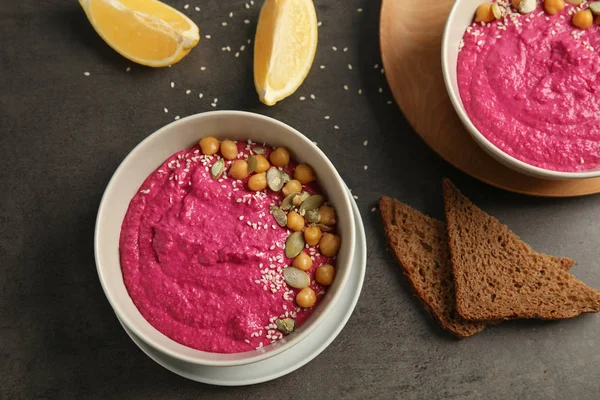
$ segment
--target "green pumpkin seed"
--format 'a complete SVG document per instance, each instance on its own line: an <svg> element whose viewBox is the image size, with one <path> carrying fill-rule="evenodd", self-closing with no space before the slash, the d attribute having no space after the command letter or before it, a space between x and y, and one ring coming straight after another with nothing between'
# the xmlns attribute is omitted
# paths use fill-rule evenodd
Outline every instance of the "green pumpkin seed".
<svg viewBox="0 0 600 400"><path fill-rule="evenodd" d="M275 219L279 226L284 227L287 225L287 216L280 208L275 206L271 206L270 209L271 214L273 215Z"/></svg>
<svg viewBox="0 0 600 400"><path fill-rule="evenodd" d="M291 181L291 179L290 175L285 172L282 171L281 174L284 185L289 182Z"/></svg>
<svg viewBox="0 0 600 400"><path fill-rule="evenodd" d="M298 206L311 196L310 195L308 192L304 192L300 195L298 195L293 198L293 201L292 201L295 206Z"/></svg>
<svg viewBox="0 0 600 400"><path fill-rule="evenodd" d="M589 3L589 8L593 15L600 15L600 2L591 2L593 3Z"/></svg>
<svg viewBox="0 0 600 400"><path fill-rule="evenodd" d="M298 192L294 192L285 197L280 206L282 210L286 211L290 210L293 206L293 200L296 196L301 194Z"/></svg>
<svg viewBox="0 0 600 400"><path fill-rule="evenodd" d="M211 167L211 171L210 169L212 180L217 180L224 171L225 169L224 159L218 159Z"/></svg>
<svg viewBox="0 0 600 400"><path fill-rule="evenodd" d="M288 267L283 270L283 276L285 281L289 286L294 288L301 289L308 287L310 284L310 278L307 273L297 268L293 267Z"/></svg>
<svg viewBox="0 0 600 400"><path fill-rule="evenodd" d="M303 215L307 211L317 209L321 206L324 201L324 197L320 195L316 194L318 195L313 195L309 197L302 202L300 206L300 214Z"/></svg>
<svg viewBox="0 0 600 400"><path fill-rule="evenodd" d="M287 239L285 245L285 254L287 258L294 258L304 249L305 243L303 235L301 232L293 232Z"/></svg>
<svg viewBox="0 0 600 400"><path fill-rule="evenodd" d="M313 210L308 210L305 217L308 223L317 223L319 222L321 217L320 215L320 211L318 208Z"/></svg>
<svg viewBox="0 0 600 400"><path fill-rule="evenodd" d="M323 232L331 232L333 229L334 228L320 223L316 223L318 224L314 224Z"/></svg>
<svg viewBox="0 0 600 400"><path fill-rule="evenodd" d="M283 180L281 174L281 172L275 167L271 167L267 172L266 176L267 180L267 183L270 189L276 192L280 191L282 189L283 185Z"/></svg>
<svg viewBox="0 0 600 400"><path fill-rule="evenodd" d="M290 318L286 318L284 319L277 319L275 323L276 323L277 329L286 335L292 333L296 327L296 325L294 319Z"/></svg>
<svg viewBox="0 0 600 400"><path fill-rule="evenodd" d="M256 172L258 166L258 162L257 158L253 155L250 155L247 160L248 166L248 171L249 173L253 173Z"/></svg>
<svg viewBox="0 0 600 400"><path fill-rule="evenodd" d="M262 147L256 147L251 150L256 154L264 155L266 150Z"/></svg>

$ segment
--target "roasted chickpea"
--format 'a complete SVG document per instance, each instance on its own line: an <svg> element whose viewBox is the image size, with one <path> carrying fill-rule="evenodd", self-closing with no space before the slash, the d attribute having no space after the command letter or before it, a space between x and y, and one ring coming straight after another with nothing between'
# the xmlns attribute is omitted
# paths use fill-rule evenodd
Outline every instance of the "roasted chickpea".
<svg viewBox="0 0 600 400"><path fill-rule="evenodd" d="M315 278L318 283L322 285L327 286L331 285L334 279L335 275L335 271L333 266L329 264L323 264L317 268L315 274Z"/></svg>
<svg viewBox="0 0 600 400"><path fill-rule="evenodd" d="M296 302L300 307L305 308L311 308L316 302L316 295L313 289L306 287L299 292L296 296Z"/></svg>
<svg viewBox="0 0 600 400"><path fill-rule="evenodd" d="M270 167L269 161L263 155L257 154L255 156L257 160L257 167L255 172L259 173L266 172Z"/></svg>
<svg viewBox="0 0 600 400"><path fill-rule="evenodd" d="M548 14L553 15L557 14L565 8L565 4L564 0L544 0L544 8Z"/></svg>
<svg viewBox="0 0 600 400"><path fill-rule="evenodd" d="M256 174L250 177L248 181L248 188L253 191L259 191L264 190L267 186L266 173L264 172L262 173Z"/></svg>
<svg viewBox="0 0 600 400"><path fill-rule="evenodd" d="M491 3L486 3L482 4L477 8L475 18L475 22L490 22L495 20L496 19L493 13L492 8L492 3L490 2Z"/></svg>
<svg viewBox="0 0 600 400"><path fill-rule="evenodd" d="M588 9L582 10L575 13L572 18L572 22L574 26L582 30L588 29L592 25L594 21L592 12Z"/></svg>
<svg viewBox="0 0 600 400"><path fill-rule="evenodd" d="M282 189L283 195L288 196L289 194L302 191L302 185L298 180L294 179L285 184L285 185Z"/></svg>
<svg viewBox="0 0 600 400"><path fill-rule="evenodd" d="M520 5L521 1L524 1L522 0L511 0L511 3L514 8L518 11L520 10Z"/></svg>
<svg viewBox="0 0 600 400"><path fill-rule="evenodd" d="M301 215L294 211L292 211L288 213L287 218L287 227L291 230L297 232L301 232L304 227L304 223L305 225L304 219Z"/></svg>
<svg viewBox="0 0 600 400"><path fill-rule="evenodd" d="M333 257L338 253L341 243L339 236L333 234L325 233L319 242L319 247L320 253L328 257Z"/></svg>
<svg viewBox="0 0 600 400"><path fill-rule="evenodd" d="M219 142L216 138L212 137L206 137L202 139L199 143L201 150L204 155L212 155L216 154L219 150L220 143Z"/></svg>
<svg viewBox="0 0 600 400"><path fill-rule="evenodd" d="M312 227L307 227L304 232L304 234L305 242L310 246L314 246L318 244L322 236L322 233L319 227L315 226L310 226Z"/></svg>
<svg viewBox="0 0 600 400"><path fill-rule="evenodd" d="M246 161L244 160L235 160L230 167L229 171L229 175L232 177L236 179L242 180L246 178L249 174L248 169L248 165Z"/></svg>
<svg viewBox="0 0 600 400"><path fill-rule="evenodd" d="M288 165L290 160L290 155L289 151L285 148L283 147L279 147L271 153L269 158L272 164L277 167L284 167Z"/></svg>
<svg viewBox="0 0 600 400"><path fill-rule="evenodd" d="M221 144L220 147L221 153L225 159L229 160L233 160L237 157L238 151L236 143L232 141L228 140L224 140Z"/></svg>
<svg viewBox="0 0 600 400"><path fill-rule="evenodd" d="M302 184L307 184L317 179L312 168L305 164L300 164L295 168L294 175L294 179L298 180Z"/></svg>
<svg viewBox="0 0 600 400"><path fill-rule="evenodd" d="M336 221L336 217L335 212L333 208L325 205L322 205L319 209L321 217L319 222L325 225L330 226L335 225Z"/></svg>
<svg viewBox="0 0 600 400"><path fill-rule="evenodd" d="M292 265L297 268L302 270L305 271L309 270L312 266L312 260L310 256L306 253L302 251L299 255L294 258Z"/></svg>

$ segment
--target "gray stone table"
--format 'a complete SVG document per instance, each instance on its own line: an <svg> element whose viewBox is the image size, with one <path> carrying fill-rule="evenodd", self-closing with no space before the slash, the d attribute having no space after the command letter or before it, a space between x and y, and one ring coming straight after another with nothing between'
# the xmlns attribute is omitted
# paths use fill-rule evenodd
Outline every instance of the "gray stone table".
<svg viewBox="0 0 600 400"><path fill-rule="evenodd" d="M252 84L252 54L246 40L253 37L259 10L258 4L246 9L243 1L167 1L191 16L201 27L202 41L185 59L174 67L154 70L132 64L114 52L98 37L75 0L4 0L0 14L0 399L148 399L155 398L282 399L338 398L375 399L600 399L600 316L590 315L563 322L513 322L494 327L468 340L458 341L445 334L432 322L409 291L401 271L387 251L377 213L371 211L381 194L394 196L434 216L442 216L440 179L447 175L479 205L508 224L538 250L575 258L579 262L572 272L592 286L600 288L600 200L597 196L569 199L542 199L507 193L474 180L449 166L425 145L406 122L387 90L378 48L378 0L315 1L320 22L319 45L313 69L297 94L270 108L259 103ZM368 267L362 295L353 316L338 338L317 358L294 373L268 383L238 388L213 387L189 381L164 369L142 353L121 328L99 285L93 257L93 230L98 205L106 184L125 155L143 138L179 116L210 110L214 98L218 98L217 109L240 109L266 114L288 123L315 140L334 163L358 199L368 238ZM247 49L234 57L244 43Z"/></svg>

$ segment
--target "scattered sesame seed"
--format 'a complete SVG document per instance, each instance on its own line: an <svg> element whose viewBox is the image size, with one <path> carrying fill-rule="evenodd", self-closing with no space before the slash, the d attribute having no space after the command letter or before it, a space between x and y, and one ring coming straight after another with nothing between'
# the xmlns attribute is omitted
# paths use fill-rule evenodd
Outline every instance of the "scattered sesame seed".
<svg viewBox="0 0 600 400"><path fill-rule="evenodd" d="M188 9L189 8L189 4L185 4L184 7L184 9Z"/></svg>
<svg viewBox="0 0 600 400"><path fill-rule="evenodd" d="M165 108L163 109L165 113L168 113L168 110L169 109Z"/></svg>
<svg viewBox="0 0 600 400"><path fill-rule="evenodd" d="M202 66L204 67L200 67L200 71L206 71L206 67Z"/></svg>
<svg viewBox="0 0 600 400"><path fill-rule="evenodd" d="M380 73L383 74L385 73L384 68L381 68Z"/></svg>
<svg viewBox="0 0 600 400"><path fill-rule="evenodd" d="M334 125L334 129L339 130L339 126L338 125Z"/></svg>
<svg viewBox="0 0 600 400"><path fill-rule="evenodd" d="M322 26L322 22L320 20L317 25L317 26L321 27L319 26Z"/></svg>
<svg viewBox="0 0 600 400"><path fill-rule="evenodd" d="M358 92L359 95L363 94L362 93L362 89L359 89Z"/></svg>
<svg viewBox="0 0 600 400"><path fill-rule="evenodd" d="M388 101L387 102L388 105L390 105L394 103L390 100Z"/></svg>
<svg viewBox="0 0 600 400"><path fill-rule="evenodd" d="M337 51L337 47L336 46L332 46L332 50L335 51Z"/></svg>
<svg viewBox="0 0 600 400"><path fill-rule="evenodd" d="M371 212L375 212L376 211L376 207L372 207L374 208L371 208Z"/></svg>
<svg viewBox="0 0 600 400"><path fill-rule="evenodd" d="M211 39L211 35L205 35L206 40L207 39Z"/></svg>
<svg viewBox="0 0 600 400"><path fill-rule="evenodd" d="M218 103L218 98L214 98L213 102L216 103Z"/></svg>
<svg viewBox="0 0 600 400"><path fill-rule="evenodd" d="M348 85L343 85L344 90L348 90Z"/></svg>
<svg viewBox="0 0 600 400"><path fill-rule="evenodd" d="M203 99L203 93L199 93L198 97L201 99L202 97Z"/></svg>
<svg viewBox="0 0 600 400"><path fill-rule="evenodd" d="M131 67L127 67L126 70L126 72L130 72L131 71Z"/></svg>
<svg viewBox="0 0 600 400"><path fill-rule="evenodd" d="M356 200L360 199L357 197L359 196L354 195L353 194L353 198Z"/></svg>
<svg viewBox="0 0 600 400"><path fill-rule="evenodd" d="M324 65L320 65L320 69L324 69L327 67Z"/></svg>
<svg viewBox="0 0 600 400"><path fill-rule="evenodd" d="M175 83L173 82L171 82L170 85L171 88L174 88L175 87Z"/></svg>
<svg viewBox="0 0 600 400"><path fill-rule="evenodd" d="M579 162L581 163L579 164L584 164L585 162L586 161L582 158L580 158Z"/></svg>
<svg viewBox="0 0 600 400"><path fill-rule="evenodd" d="M364 167L364 170L367 170L368 169L368 165L364 165L363 169Z"/></svg>
<svg viewBox="0 0 600 400"><path fill-rule="evenodd" d="M352 65L350 64L348 64L348 69L351 70L352 70Z"/></svg>
<svg viewBox="0 0 600 400"><path fill-rule="evenodd" d="M90 72L84 72L83 74L86 76L90 76Z"/></svg>
<svg viewBox="0 0 600 400"><path fill-rule="evenodd" d="M311 94L310 97L311 99L315 100L316 98L314 94Z"/></svg>
<svg viewBox="0 0 600 400"><path fill-rule="evenodd" d="M330 116L326 115L324 118L324 119L329 120L330 118Z"/></svg>
<svg viewBox="0 0 600 400"><path fill-rule="evenodd" d="M250 5L247 3L245 3L245 8L248 9L250 8Z"/></svg>
<svg viewBox="0 0 600 400"><path fill-rule="evenodd" d="M381 86L378 90L379 93L382 93L383 91L382 87Z"/></svg>
<svg viewBox="0 0 600 400"><path fill-rule="evenodd" d="M249 38L247 41L248 44L250 44L252 40Z"/></svg>
<svg viewBox="0 0 600 400"><path fill-rule="evenodd" d="M227 22L222 22L222 26L225 27L228 25Z"/></svg>
<svg viewBox="0 0 600 400"><path fill-rule="evenodd" d="M233 16L233 12L230 12L229 15L230 18L234 17Z"/></svg>
<svg viewBox="0 0 600 400"><path fill-rule="evenodd" d="M374 69L378 69L379 68L379 64L375 64L374 67Z"/></svg>
<svg viewBox="0 0 600 400"><path fill-rule="evenodd" d="M359 13L363 11L363 9L362 8L358 8L357 11L358 13L359 11Z"/></svg>
<svg viewBox="0 0 600 400"><path fill-rule="evenodd" d="M346 47L342 50L345 52L349 51L348 50L348 47Z"/></svg>
<svg viewBox="0 0 600 400"><path fill-rule="evenodd" d="M368 144L368 140L365 140L363 143L364 146L366 147Z"/></svg>
<svg viewBox="0 0 600 400"><path fill-rule="evenodd" d="M186 92L186 95L189 95L191 92L191 90L187 89L189 90L186 90L185 94Z"/></svg>
<svg viewBox="0 0 600 400"><path fill-rule="evenodd" d="M211 105L213 108L218 106L217 105L216 103L215 103L211 103Z"/></svg>
<svg viewBox="0 0 600 400"><path fill-rule="evenodd" d="M201 11L200 7L197 7L196 5L195 10L195 11L200 12Z"/></svg>
<svg viewBox="0 0 600 400"><path fill-rule="evenodd" d="M175 116L174 120L179 120L180 118L180 116L178 115L176 116Z"/></svg>
<svg viewBox="0 0 600 400"><path fill-rule="evenodd" d="M235 55L236 58L238 58L240 54L239 52L236 52Z"/></svg>
<svg viewBox="0 0 600 400"><path fill-rule="evenodd" d="M240 51L244 51L245 49L245 45L243 45L240 47Z"/></svg>
<svg viewBox="0 0 600 400"><path fill-rule="evenodd" d="M254 1L252 0L250 2L251 5L254 5Z"/></svg>
<svg viewBox="0 0 600 400"><path fill-rule="evenodd" d="M300 96L299 98L302 102L303 100L304 102L305 98L304 96Z"/></svg>
<svg viewBox="0 0 600 400"><path fill-rule="evenodd" d="M250 24L250 21L247 19L245 19L244 22L246 24Z"/></svg>

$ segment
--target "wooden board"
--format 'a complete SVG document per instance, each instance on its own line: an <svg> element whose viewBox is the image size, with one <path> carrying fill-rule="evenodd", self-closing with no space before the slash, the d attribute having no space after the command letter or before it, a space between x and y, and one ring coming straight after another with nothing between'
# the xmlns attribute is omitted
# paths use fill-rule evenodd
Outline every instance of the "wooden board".
<svg viewBox="0 0 600 400"><path fill-rule="evenodd" d="M431 148L447 161L466 173L484 182L507 190L536 196L559 197L579 196L600 192L600 178L581 180L570 180L554 181L528 177L512 170L495 161L474 142L454 111L444 85L441 67L441 42L444 25L454 0L423 0L419 1L393 0L382 0L380 20L380 45L386 76L395 99L409 122L415 130Z"/></svg>

